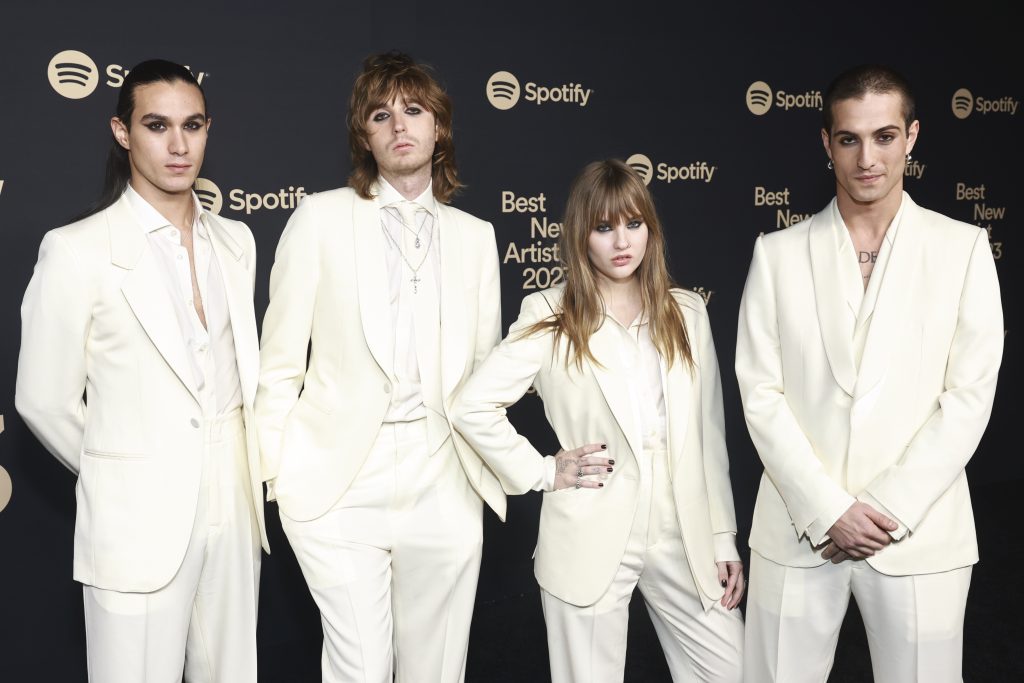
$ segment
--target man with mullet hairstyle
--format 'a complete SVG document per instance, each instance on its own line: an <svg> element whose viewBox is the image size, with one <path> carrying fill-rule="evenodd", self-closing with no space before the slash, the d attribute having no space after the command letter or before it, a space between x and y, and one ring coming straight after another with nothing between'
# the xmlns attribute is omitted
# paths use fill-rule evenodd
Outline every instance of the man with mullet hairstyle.
<svg viewBox="0 0 1024 683"><path fill-rule="evenodd" d="M324 635L321 673L325 682L387 681L454 683L463 680L482 546L482 512L484 500L503 518L506 502L499 483L451 426L450 399L497 342L501 333L498 255L492 225L446 205L460 185L455 167L451 101L428 69L401 53L369 56L351 94L348 119L352 169L348 187L308 196L293 214L280 240L270 282L270 302L263 325L261 378L256 405L265 480L278 503L283 526L321 615Z"/></svg>
<svg viewBox="0 0 1024 683"><path fill-rule="evenodd" d="M963 622L972 568L978 553L965 467L978 445L991 413L1003 345L1003 326L998 279L986 231L917 206L903 189L904 172L920 128L908 82L889 67L865 64L838 75L824 95L821 139L836 179L836 197L823 211L788 229L757 238L740 310L736 368L747 425L764 467L749 543L752 552L744 669L746 682L819 683L827 679L850 596L855 598L866 628L876 682L961 682Z"/></svg>

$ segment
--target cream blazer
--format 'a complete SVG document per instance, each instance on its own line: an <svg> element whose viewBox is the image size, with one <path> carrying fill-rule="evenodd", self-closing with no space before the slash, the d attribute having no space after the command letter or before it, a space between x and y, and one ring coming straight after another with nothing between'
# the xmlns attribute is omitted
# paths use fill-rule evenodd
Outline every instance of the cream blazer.
<svg viewBox="0 0 1024 683"><path fill-rule="evenodd" d="M125 196L106 210L46 234L22 306L22 335L16 390L16 409L43 445L77 476L74 578L86 585L123 592L150 592L167 584L178 570L190 540L198 500L203 451L199 396L173 306L155 256ZM203 212L202 217L224 279L247 425L252 425L259 358L253 299L256 254L254 239L245 224ZM263 521L262 492L255 432L247 428L251 488L264 549L268 547Z"/></svg>
<svg viewBox="0 0 1024 683"><path fill-rule="evenodd" d="M609 456L617 462L603 489L564 489L543 494L535 568L536 579L545 590L565 602L580 606L592 605L606 592L623 558L637 503L640 472L636 456L642 445L641 427L636 422L627 387L632 378L617 363L614 330L604 324L590 339L590 348L600 365L585 360L581 371L573 362L566 366L564 338L555 346L553 332L521 338L519 332L559 310L562 286L525 297L519 317L506 337L459 393L455 406L454 424L498 476L507 494L523 494L541 479L544 458L506 419L506 408L520 399L532 385L543 400L545 413L562 448L568 450L590 443L607 443ZM702 299L691 292L673 289L673 295L682 310L694 360L693 375L680 361L663 370L670 471L677 513L689 564L706 610L723 595L716 568L715 533L727 543L720 556L734 558L736 525L724 432L720 376L707 313Z"/></svg>
<svg viewBox="0 0 1024 683"><path fill-rule="evenodd" d="M279 242L270 282L270 301L263 324L260 381L255 404L265 480L273 480L279 508L292 519L305 522L326 513L348 488L364 462L386 414L396 380L393 365L394 334L390 318L384 238L377 204L343 188L305 197L291 217ZM438 202L437 233L440 244L441 385L446 410L451 396L500 339L500 299L497 249L492 225ZM471 485L503 519L506 503L501 488L475 452L453 431L446 415L440 428L432 423L434 411L428 411L428 437L443 443L449 433Z"/></svg>
<svg viewBox="0 0 1024 683"><path fill-rule="evenodd" d="M1003 346L1003 323L996 270L985 231L919 207L904 193L903 215L875 303L858 373L854 361L852 339L843 333L843 316L858 315L842 294L834 222L839 214L833 203L808 220L757 239L740 309L736 369L747 426L765 468L756 503L750 541L751 548L772 561L789 566L813 567L824 562L807 537L808 528L817 519L828 527L858 498L877 503L910 531L866 561L877 570L890 576L937 572L970 565L979 559L965 467L980 441L990 415Z"/></svg>

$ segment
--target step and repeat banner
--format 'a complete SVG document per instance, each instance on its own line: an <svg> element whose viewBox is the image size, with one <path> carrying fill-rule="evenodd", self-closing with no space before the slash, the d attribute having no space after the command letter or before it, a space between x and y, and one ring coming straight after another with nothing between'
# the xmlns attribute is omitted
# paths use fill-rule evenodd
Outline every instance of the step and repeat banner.
<svg viewBox="0 0 1024 683"><path fill-rule="evenodd" d="M732 368L739 300L756 235L785 229L824 207L835 191L820 138L822 94L832 75L866 60L890 64L906 74L916 90L921 132L904 184L918 204L987 229L1001 284L1006 324L1006 350L993 419L968 472L974 484L1024 478L1012 396L1022 376L1017 352L1021 191L1022 79L1009 20L980 2L926 17L904 8L743 7L700 7L686 3L582 3L518 2L489 7L465 0L443 3L257 2L241 5L99 6L93 3L39 3L0 8L0 282L5 294L0 303L0 590L0 671L33 671L33 680L84 680L84 642L80 587L71 580L74 478L35 441L13 409L20 326L19 307L43 234L80 212L99 194L117 92L133 63L158 56L188 65L206 92L213 124L197 194L210 211L248 223L259 247L256 312L262 321L275 246L291 212L306 195L344 185L349 170L345 117L350 86L367 55L396 48L434 66L454 102L454 132L460 176L468 185L452 204L493 223L499 244L504 329L515 319L523 296L563 280L557 243L569 182L587 162L612 156L628 161L646 180L667 231L672 273L680 284L699 293L708 304L723 372L727 425L741 542L744 549L760 467L744 426ZM275 505L268 506L274 555L264 559L260 643L279 644L320 634L316 613L277 521ZM540 497L528 494L510 502L510 520L503 526L488 512L480 605L534 589L531 561ZM543 450L556 448L537 397L528 394L511 412L514 424Z"/></svg>

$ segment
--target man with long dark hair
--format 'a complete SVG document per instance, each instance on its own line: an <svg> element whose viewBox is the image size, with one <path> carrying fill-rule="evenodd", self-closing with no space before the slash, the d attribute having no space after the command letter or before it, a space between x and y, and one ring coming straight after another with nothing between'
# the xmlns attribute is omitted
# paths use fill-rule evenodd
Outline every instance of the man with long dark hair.
<svg viewBox="0 0 1024 683"><path fill-rule="evenodd" d="M348 135L354 164L348 188L311 195L297 208L281 237L271 278L269 307L264 319L257 418L265 475L278 500L282 523L321 614L324 636L322 667L324 681L392 681L443 682L462 681L482 546L482 500L503 517L506 499L496 479L450 425L450 398L500 338L500 307L497 251L492 226L445 204L457 188L450 99L428 70L405 55L393 53L368 58L351 94Z"/></svg>
<svg viewBox="0 0 1024 683"><path fill-rule="evenodd" d="M89 680L109 682L196 680L230 683L256 681L256 619L261 537L266 547L255 433L250 430L258 369L258 349L252 297L256 246L246 225L204 212L192 188L202 166L210 121L203 92L187 68L161 59L137 64L124 81L111 127L114 139L103 197L81 220L47 233L22 308L23 325L16 394L17 409L44 446L77 476L74 578L84 585Z"/></svg>
<svg viewBox="0 0 1024 683"><path fill-rule="evenodd" d="M977 546L965 468L985 430L992 407L1003 345L1002 311L996 271L986 231L919 207L903 189L904 170L920 131L907 79L887 66L865 64L840 74L825 92L821 138L836 185L836 199L810 219L757 240L740 309L736 369L747 425L764 466L750 537L751 559L744 669L747 682L816 683L827 679L850 596L855 599L866 628L875 682L960 683L964 613Z"/></svg>

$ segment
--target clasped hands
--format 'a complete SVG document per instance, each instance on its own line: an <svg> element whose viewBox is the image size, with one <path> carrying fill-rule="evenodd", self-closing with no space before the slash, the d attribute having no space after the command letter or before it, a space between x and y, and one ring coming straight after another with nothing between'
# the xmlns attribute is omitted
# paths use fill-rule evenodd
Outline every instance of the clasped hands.
<svg viewBox="0 0 1024 683"><path fill-rule="evenodd" d="M847 509L828 531L829 541L815 549L823 548L822 557L836 565L848 559L860 560L872 556L890 544L893 540L889 533L899 528L897 523L868 504L858 501Z"/></svg>
<svg viewBox="0 0 1024 683"><path fill-rule="evenodd" d="M583 488L601 488L604 484L600 479L605 477L613 471L614 460L608 458L606 453L607 447L603 444L590 444L568 451L561 449L555 454L556 466L556 472L554 486L555 490L573 487L578 489Z"/></svg>

